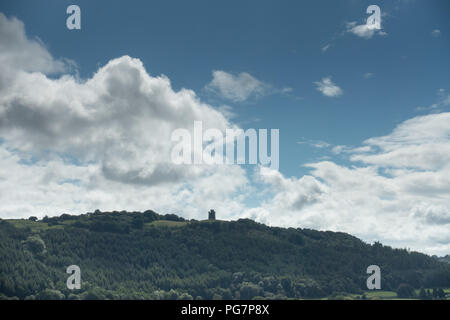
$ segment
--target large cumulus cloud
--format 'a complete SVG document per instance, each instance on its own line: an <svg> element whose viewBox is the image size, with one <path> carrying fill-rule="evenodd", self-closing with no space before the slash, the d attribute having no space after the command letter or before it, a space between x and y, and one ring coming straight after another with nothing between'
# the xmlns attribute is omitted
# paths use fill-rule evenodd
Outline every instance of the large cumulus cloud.
<svg viewBox="0 0 450 320"><path fill-rule="evenodd" d="M55 60L40 41L27 38L23 23L13 18L9 19L0 13L0 130L2 173L0 183L3 215L54 214L72 210L80 213L93 207L133 210L151 208L183 212L187 207L191 210L184 215L196 216L207 211L205 205L217 205L236 209L240 206L229 197L248 181L241 167L229 166L186 166L173 164L170 157L172 148L171 133L178 128L192 129L194 121L203 121L203 129L216 128L223 131L227 128L234 127L223 114L211 106L201 102L192 90L185 89L174 91L168 78L164 76L150 76L141 60L125 56L111 60L90 78L81 80L66 71L71 67L66 60ZM225 180L232 178L226 188L219 188L223 192L210 194L199 189L197 185L217 190L217 182L221 177ZM210 196L207 201L200 202L199 194ZM206 180L216 185L207 185Z"/></svg>

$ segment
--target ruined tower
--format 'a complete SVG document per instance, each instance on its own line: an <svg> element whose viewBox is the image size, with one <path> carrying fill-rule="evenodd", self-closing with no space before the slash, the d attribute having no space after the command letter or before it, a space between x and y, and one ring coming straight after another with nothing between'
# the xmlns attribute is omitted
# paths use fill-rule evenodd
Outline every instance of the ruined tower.
<svg viewBox="0 0 450 320"><path fill-rule="evenodd" d="M216 215L214 210L212 208L208 213L208 220L216 220Z"/></svg>

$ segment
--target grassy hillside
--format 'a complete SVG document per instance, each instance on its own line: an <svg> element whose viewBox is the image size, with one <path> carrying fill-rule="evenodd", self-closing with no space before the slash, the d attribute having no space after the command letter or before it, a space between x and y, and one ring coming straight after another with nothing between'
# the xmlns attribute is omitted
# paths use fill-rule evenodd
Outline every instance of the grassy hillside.
<svg viewBox="0 0 450 320"><path fill-rule="evenodd" d="M25 220L0 220L0 296L4 298L39 299L241 299L265 298L269 299L343 297L369 297L380 293L366 293L367 266L375 264L381 267L382 289L390 298L400 285L409 284L413 289L426 288L450 287L450 265L423 254L387 247L379 243L369 245L348 234L301 229L268 227L250 220L226 221L187 221L174 215L160 215L152 211L140 212L114 212L104 213L98 211L79 216L62 215L37 221ZM82 286L80 290L71 291L66 288L66 267L75 264L81 268Z"/></svg>

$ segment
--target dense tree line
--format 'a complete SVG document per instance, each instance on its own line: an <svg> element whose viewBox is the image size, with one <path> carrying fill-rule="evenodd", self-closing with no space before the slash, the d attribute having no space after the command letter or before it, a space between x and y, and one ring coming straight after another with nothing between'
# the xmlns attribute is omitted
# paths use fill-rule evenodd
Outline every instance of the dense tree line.
<svg viewBox="0 0 450 320"><path fill-rule="evenodd" d="M423 254L388 247L378 243L370 245L348 234L301 229L269 227L246 219L231 222L221 221L187 221L175 215L160 215L152 211L140 212L96 212L78 216L64 215L40 220L32 217L25 223L0 220L0 296L4 298L35 299L259 299L316 298L335 295L339 293L362 293L366 288L366 267L373 264L379 265L382 271L382 290L400 290L400 295L411 295L411 289L450 287L450 265ZM74 291L66 289L66 267L74 264L81 268L82 288ZM162 221L170 224L156 224Z"/></svg>

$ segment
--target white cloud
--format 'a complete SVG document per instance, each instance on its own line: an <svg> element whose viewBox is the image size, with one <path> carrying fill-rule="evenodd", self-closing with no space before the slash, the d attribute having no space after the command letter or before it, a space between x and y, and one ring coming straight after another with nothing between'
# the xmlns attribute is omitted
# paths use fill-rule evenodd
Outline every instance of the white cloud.
<svg viewBox="0 0 450 320"><path fill-rule="evenodd" d="M289 87L285 87L279 90L281 92L279 93L285 94L289 94L293 92L293 88Z"/></svg>
<svg viewBox="0 0 450 320"><path fill-rule="evenodd" d="M442 112L444 108L450 105L450 94L447 94L445 89L441 88L437 90L438 100L434 103L428 106L420 106L416 108L416 111L438 112Z"/></svg>
<svg viewBox="0 0 450 320"><path fill-rule="evenodd" d="M253 97L260 97L268 94L270 90L270 86L257 79L248 73L244 72L237 75L234 75L224 71L218 70L212 72L213 77L212 81L206 86L207 89L212 91L226 99L236 102L242 102Z"/></svg>
<svg viewBox="0 0 450 320"><path fill-rule="evenodd" d="M302 137L300 141L297 141L297 144L304 144L309 145L316 148L321 148L319 149L330 147L330 144L325 141L319 140L313 140L307 139Z"/></svg>
<svg viewBox="0 0 450 320"><path fill-rule="evenodd" d="M331 149L332 153L336 154L336 155L344 153L347 154L353 154L364 153L368 153L373 151L373 148L370 146L353 147L344 145L339 145L335 146Z"/></svg>
<svg viewBox="0 0 450 320"><path fill-rule="evenodd" d="M342 95L343 91L340 87L335 84L331 79L331 77L326 77L321 80L322 81L314 82L314 83L319 91L323 93L325 96L332 97L336 97Z"/></svg>
<svg viewBox="0 0 450 320"><path fill-rule="evenodd" d="M346 32L351 33L357 36L365 39L369 39L373 37L375 35L386 36L387 34L386 32L381 29L376 29L371 27L366 24L364 24L358 25L356 21L352 21L354 22L348 22L346 26Z"/></svg>
<svg viewBox="0 0 450 320"><path fill-rule="evenodd" d="M439 225L444 224L442 225L450 224L450 212L449 208L442 205L429 205L419 204L413 208L411 212L414 218L423 219L425 224L435 224Z"/></svg>
<svg viewBox="0 0 450 320"><path fill-rule="evenodd" d="M26 38L24 24L19 20L15 18L7 19L5 15L0 12L0 64L2 67L3 79L5 81L6 73L19 68L24 71L31 72L55 73L65 71L67 67L64 62L53 59L42 43L39 39L31 40Z"/></svg>
<svg viewBox="0 0 450 320"><path fill-rule="evenodd" d="M212 72L213 78L205 87L207 91L212 92L218 96L233 102L243 102L252 99L254 99L269 95L276 94L295 98L296 99L301 99L293 94L293 88L289 87L284 87L278 88L257 79L245 71L236 75L220 70L217 70Z"/></svg>
<svg viewBox="0 0 450 320"><path fill-rule="evenodd" d="M369 79L373 77L373 73L369 72L365 73L363 75L364 80L365 79Z"/></svg>
<svg viewBox="0 0 450 320"><path fill-rule="evenodd" d="M132 183L156 184L165 180L181 180L189 170L170 165L170 133L177 128L192 128L194 120L203 120L205 128L211 127L223 130L230 125L223 115L211 107L200 102L192 91L184 89L176 93L172 90L169 79L165 77L151 77L145 70L141 61L125 56L111 61L99 70L92 78L82 83L67 75L56 80L48 78L43 73L33 73L19 72L14 79L0 89L3 94L0 99L0 131L9 147L22 151L39 153L43 150L74 156L81 161L101 161L104 173L112 179L119 179Z"/></svg>
<svg viewBox="0 0 450 320"><path fill-rule="evenodd" d="M430 32L431 36L435 37L439 37L441 35L441 31L439 29L434 29L431 33Z"/></svg>
<svg viewBox="0 0 450 320"><path fill-rule="evenodd" d="M331 44L328 44L324 46L321 48L322 53L325 53L331 46Z"/></svg>

